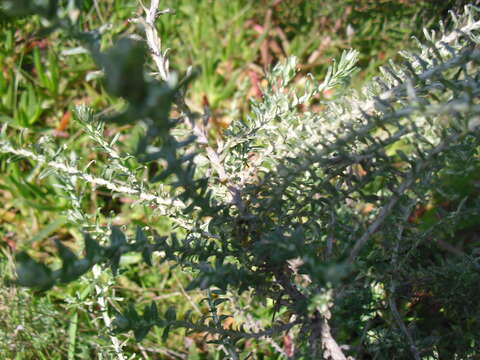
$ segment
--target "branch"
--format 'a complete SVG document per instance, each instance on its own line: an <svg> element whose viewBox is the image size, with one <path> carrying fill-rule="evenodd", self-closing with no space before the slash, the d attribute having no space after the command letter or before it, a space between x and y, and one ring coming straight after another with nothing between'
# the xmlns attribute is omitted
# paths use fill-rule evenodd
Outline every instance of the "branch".
<svg viewBox="0 0 480 360"><path fill-rule="evenodd" d="M76 176L89 183L93 186L99 185L104 186L113 192L132 195L143 201L153 203L161 207L165 212L167 206L173 206L180 209L185 207L185 204L180 200L167 199L145 191L139 188L132 188L123 183L116 181L110 181L103 178L97 177L59 161L51 160L44 156L35 153L26 149L19 149L15 148L6 142L0 142L0 153L6 153L28 158L34 160L51 168L59 171L67 175Z"/></svg>
<svg viewBox="0 0 480 360"><path fill-rule="evenodd" d="M327 308L320 313L320 309L317 308L318 313L321 315L319 320L321 341L322 347L324 351L323 355L324 359L329 360L347 360L347 358L336 341L332 336L330 327L328 323L328 319L332 316L328 307Z"/></svg>
<svg viewBox="0 0 480 360"><path fill-rule="evenodd" d="M182 320L178 320L171 323L172 326L185 328L194 330L200 332L206 332L223 336L227 336L233 339L245 338L246 339L260 339L266 337L272 337L282 333L288 331L293 327L300 324L300 320L298 319L290 323L273 325L270 327L262 331L249 333L240 331L230 330L214 327L203 325L196 324L186 321Z"/></svg>
<svg viewBox="0 0 480 360"><path fill-rule="evenodd" d="M442 142L432 149L428 155L424 157L424 160L416 165L412 169L407 175L405 180L399 186L391 197L389 201L382 209L374 222L368 227L366 232L357 240L351 251L347 262L351 264L354 262L363 247L391 213L391 212L400 199L413 184L416 179L416 175L430 164L429 160L436 156L465 134L461 133L448 137Z"/></svg>
<svg viewBox="0 0 480 360"><path fill-rule="evenodd" d="M422 360L418 350L416 346L412 335L405 324L401 317L396 304L394 297L396 289L395 283L392 277L390 288L390 294L388 297L388 301L391 311L396 322L399 327L406 337L409 344L412 355L415 360ZM398 265L397 262L398 258L398 254L400 243L402 239L402 235L404 230L404 224L408 217L416 201L410 201L409 205L405 207L401 222L400 223L397 234L397 241L393 252L392 259L392 269L396 270Z"/></svg>
<svg viewBox="0 0 480 360"><path fill-rule="evenodd" d="M319 337L322 345L324 359L329 360L347 360L340 347L332 335L328 321L331 317L329 306L325 306L325 309L321 309L317 306L315 316L311 321L311 325L312 333L311 331L312 350L315 355L316 353L316 346ZM278 281L294 302L304 301L308 301L305 295L300 292L296 287L292 285L286 275L279 271L275 275Z"/></svg>
<svg viewBox="0 0 480 360"><path fill-rule="evenodd" d="M159 15L170 13L176 13L171 9L166 9L158 12L159 0L151 0L150 8L145 7L141 1L140 2L145 14L145 19L141 18L131 19L128 21L136 23L140 23L144 26L147 43L150 49L151 56L157 67L160 76L162 80L167 81L170 75L169 62L167 57L168 49L166 49L162 54L161 40L156 29L155 22Z"/></svg>
<svg viewBox="0 0 480 360"><path fill-rule="evenodd" d="M240 189L229 181L226 171L216 150L208 144L208 138L205 127L199 125L185 101L182 95L175 96L175 103L191 128L193 133L197 138L198 143L205 146L206 155L218 175L221 184L225 184L231 195L231 200L238 208L242 215L245 211L245 207L242 200L239 197ZM168 9L158 12L159 0L152 0L149 9L142 5L145 12L145 19L141 18L132 19L129 21L143 24L145 30L146 40L149 47L152 58L156 65L161 79L167 81L170 75L169 68L169 62L167 57L168 49L162 53L161 46L161 40L155 26L156 18L160 15L168 13L174 13L174 10ZM205 118L205 124L208 120L208 114Z"/></svg>

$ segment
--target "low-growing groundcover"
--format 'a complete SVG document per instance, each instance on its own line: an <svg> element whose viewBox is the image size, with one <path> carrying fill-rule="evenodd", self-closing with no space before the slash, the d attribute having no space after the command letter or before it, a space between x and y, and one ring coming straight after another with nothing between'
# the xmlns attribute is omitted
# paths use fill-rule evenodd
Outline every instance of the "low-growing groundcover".
<svg viewBox="0 0 480 360"><path fill-rule="evenodd" d="M112 108L96 113L86 103L75 107L73 114L80 132L95 143L95 155L83 156L41 133L31 138L21 132L38 113L25 113L21 122L3 125L0 142L5 167L13 173L2 189L19 189L27 206L52 211L50 198L59 198L55 211L60 215L16 253L16 283L69 304L69 328L61 336L68 344L67 357L129 357L121 333L132 332L139 343L151 332L158 333L153 349L166 358L208 357L202 352L185 353L162 347L173 336L193 340L195 333L216 347L212 357L238 359L256 358L341 359L475 359L479 354L478 255L479 204L478 199L479 163L479 14L474 6L426 35L415 52L401 52L401 61L382 68L380 76L357 91L350 86L359 52L347 50L329 69L321 83L312 77L297 78L298 62L292 56L275 66L258 86L261 95L251 102L249 116L234 118L224 131L217 126L206 100L203 109L192 110L185 96L200 71L193 67L173 71L155 25L156 18L174 16L172 9L162 10L156 0L144 5L130 22L138 25L137 31L120 35L111 47L102 43L102 31L84 28L81 9L72 2L26 2L19 5L6 0L3 11L22 10L14 15L40 14L45 31L58 29L83 57L87 51L98 66L108 96L119 99ZM133 270L143 273L161 271L161 277L142 277L135 290L142 294L163 286L176 269L182 269L181 290L188 304L169 301L166 309L159 298L144 304L119 302L114 279ZM89 312L98 314L93 323L100 337L94 351L76 346L76 339ZM53 234L56 246L44 250L58 255L57 260L32 253L38 240ZM85 208L96 191L109 199L110 209ZM76 237L83 244L80 250L65 241L64 224L77 228ZM119 215L119 198L138 212L126 218ZM50 79L56 72L48 71L42 81L52 94L58 92ZM61 285L70 296L51 295ZM147 350L139 344L137 356L147 356ZM32 180L56 185L44 189ZM40 321L38 326L47 329L55 324ZM33 103L33 95L25 95L25 104ZM13 335L24 334L17 325ZM203 299L188 295L202 293Z"/></svg>

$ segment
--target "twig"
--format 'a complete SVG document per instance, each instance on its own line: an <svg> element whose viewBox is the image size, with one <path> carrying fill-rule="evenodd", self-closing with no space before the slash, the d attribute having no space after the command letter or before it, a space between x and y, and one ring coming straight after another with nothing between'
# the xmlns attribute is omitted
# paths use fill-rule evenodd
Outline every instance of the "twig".
<svg viewBox="0 0 480 360"><path fill-rule="evenodd" d="M391 196L389 201L382 209L376 219L367 229L364 233L356 242L353 248L350 253L348 261L349 264L353 263L363 247L383 223L391 212L394 207L403 195L408 188L412 185L415 178L414 175L414 170L407 175L407 177L398 188L394 195Z"/></svg>
<svg viewBox="0 0 480 360"><path fill-rule="evenodd" d="M405 324L402 319L399 313L395 300L394 296L396 288L394 281L392 277L390 288L390 294L388 297L388 303L394 318L397 324L401 330L404 334L410 346L410 350L415 360L421 360L421 357L415 344L413 337ZM401 221L397 235L397 241L393 252L392 261L392 267L394 270L397 268L398 252L402 236L404 229L404 225L414 205L414 201L410 201L412 202L407 206L405 208L402 221Z"/></svg>
<svg viewBox="0 0 480 360"><path fill-rule="evenodd" d="M218 175L221 183L225 184L231 195L231 199L238 208L241 214L244 214L245 207L240 196L240 189L234 184L230 182L224 167L216 150L208 144L208 139L205 127L199 125L181 94L175 97L175 103L191 128L193 133L197 138L197 143L204 145L207 157ZM156 65L161 79L167 81L170 75L169 68L169 62L167 57L168 49L162 53L161 44L161 40L154 24L158 15L175 12L171 9L167 9L162 11L158 11L159 4L159 0L152 0L149 9L142 4L145 14L145 19L140 18L129 20L133 22L138 22L144 25L146 40L149 47L152 58ZM207 116L206 122L209 120Z"/></svg>
<svg viewBox="0 0 480 360"><path fill-rule="evenodd" d="M202 315L202 313L200 309L190 296L188 295L183 286L181 282L178 278L175 273L173 273L173 277L174 277L177 284L179 288L181 293L188 301L198 314Z"/></svg>
<svg viewBox="0 0 480 360"><path fill-rule="evenodd" d="M427 156L425 156L423 162L417 163L407 175L405 179L396 190L394 194L390 198L389 202L383 207L376 219L367 229L363 235L357 240L349 255L348 262L350 265L354 262L363 247L383 223L390 214L392 210L405 193L412 185L416 179L416 175L427 166L429 160L440 153L452 143L465 134L461 133L450 136L433 148Z"/></svg>
<svg viewBox="0 0 480 360"><path fill-rule="evenodd" d="M156 348L151 348L143 346L141 344L137 344L140 350L148 352L161 354L167 356L168 358L175 359L187 359L188 355L166 348L162 348L157 346ZM146 358L149 359L149 357Z"/></svg>
<svg viewBox="0 0 480 360"><path fill-rule="evenodd" d="M96 295L96 301L99 307L100 312L106 328L110 331L113 329L113 320L110 316L108 312L108 307L107 303L109 294L107 293L111 288L112 283L109 278L106 283L102 283L101 276L102 269L99 265L95 265L92 272L94 281L93 282ZM108 335L110 339L118 360L126 360L122 348L123 346L118 338L112 333Z"/></svg>
<svg viewBox="0 0 480 360"><path fill-rule="evenodd" d="M397 324L406 337L408 342L410 346L410 350L415 360L421 360L419 353L412 336L409 331L402 319L397 308L394 297L395 286L392 280L390 290L391 294L389 297L388 302L394 318Z"/></svg>
<svg viewBox="0 0 480 360"><path fill-rule="evenodd" d="M196 324L186 321L180 320L171 323L171 325L177 327L190 329L194 330L198 332L208 332L212 334L216 334L229 337L233 339L237 339L241 338L246 339L250 338L253 339L260 339L266 337L271 337L289 330L295 326L300 324L300 320L296 320L292 322L284 324L274 325L261 331L248 333L239 331L223 329L215 327Z"/></svg>
<svg viewBox="0 0 480 360"><path fill-rule="evenodd" d="M222 328L222 324L218 315L217 308L212 297L211 290L207 288L207 298L209 309L213 322L218 329ZM229 338L221 337L220 339L224 352L229 355L231 360L238 360L240 359L235 347L234 343Z"/></svg>
<svg viewBox="0 0 480 360"><path fill-rule="evenodd" d="M169 62L167 57L168 49L162 53L161 44L161 40L156 29L155 23L157 16L168 13L175 13L170 8L162 11L158 11L159 4L159 0L151 0L150 8L145 7L141 1L139 1L145 13L145 19L141 18L131 19L130 22L139 22L144 26L147 43L150 49L151 56L157 67L161 80L168 81L170 75Z"/></svg>
<svg viewBox="0 0 480 360"><path fill-rule="evenodd" d="M310 321L311 335L311 346L313 354L317 354L317 342L319 338L321 342L324 353L324 359L329 360L347 360L340 347L332 335L328 320L332 317L328 306L323 309L317 308L314 318ZM275 275L278 281L294 302L306 302L308 299L297 288L292 285L286 275L278 271Z"/></svg>
<svg viewBox="0 0 480 360"><path fill-rule="evenodd" d="M323 354L324 359L329 360L347 360L347 357L344 355L342 350L336 341L332 336L330 326L327 319L330 319L331 315L330 309L327 307L323 310L317 308L318 313L321 315L318 321L320 325L320 332L322 347L324 351Z"/></svg>
<svg viewBox="0 0 480 360"><path fill-rule="evenodd" d="M68 165L60 161L50 160L46 157L35 153L26 149L16 149L6 142L0 142L0 153L7 153L24 157L29 158L47 166L71 176L76 176L91 184L93 186L104 186L108 189L114 192L137 196L140 201L152 202L164 209L164 207L173 205L177 208L184 208L185 204L181 200L175 199L177 200L163 198L151 193L146 192L138 188L133 188L117 181L110 181L103 178L96 177L90 174Z"/></svg>

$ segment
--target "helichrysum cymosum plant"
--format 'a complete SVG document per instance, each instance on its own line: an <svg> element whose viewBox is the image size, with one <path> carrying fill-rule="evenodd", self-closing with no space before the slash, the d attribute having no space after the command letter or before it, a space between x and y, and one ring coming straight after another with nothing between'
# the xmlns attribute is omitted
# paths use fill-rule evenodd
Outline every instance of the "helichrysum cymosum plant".
<svg viewBox="0 0 480 360"><path fill-rule="evenodd" d="M180 74L170 70L168 56L154 26L159 16L172 16L172 8L160 12L158 1L152 0L142 17L130 20L138 25L139 33L121 38L109 49L100 48L101 32L82 32L69 12L53 1L4 6L6 12L15 8L18 16L36 13L87 48L104 74L105 86L111 95L125 99L123 111L99 117L86 106L77 107L74 117L108 159L100 168L67 155L69 149L56 149L48 141L28 148L9 137L13 130L4 125L0 142L0 150L14 159L26 158L43 168L44 176L55 175L76 210L68 212L69 219L84 230L85 252L79 256L57 241L62 267L54 270L21 251L17 256L18 284L43 290L77 279L95 266L108 266L117 273L122 255L132 251L141 253L145 262L152 266L152 255L194 274L187 289L205 289L209 313L202 317L178 313L174 307L160 314L154 302L140 310L133 305L116 315L115 332L132 331L139 342L153 326L163 328L164 339L177 328L209 334L229 358L238 359L247 338L262 342L288 333L295 345L288 357L317 359L378 358L386 359L471 358L479 351L480 311L478 304L478 227L480 223L478 198L480 121L479 29L478 8L468 7L463 15L452 15L452 26L426 32L417 52L402 52L401 64L390 63L373 82L355 92L348 84L355 72L356 50L345 51L340 59L334 62L321 84L310 77L298 81L296 60L292 57L274 67L267 76L261 100L252 100L250 115L234 120L221 136L209 134L210 111L193 112L185 102L185 93L198 72L193 67ZM95 227L95 217L82 210L81 191L100 185L113 193L131 197L135 204L147 204L171 220L170 234L160 234L152 228ZM222 313L220 304L249 291L272 313L271 326L258 330L244 324L235 328L222 326L229 314ZM103 129L114 123L136 125L143 131L134 154L119 151L114 140L105 138ZM322 92L334 89L334 98L320 101Z"/></svg>

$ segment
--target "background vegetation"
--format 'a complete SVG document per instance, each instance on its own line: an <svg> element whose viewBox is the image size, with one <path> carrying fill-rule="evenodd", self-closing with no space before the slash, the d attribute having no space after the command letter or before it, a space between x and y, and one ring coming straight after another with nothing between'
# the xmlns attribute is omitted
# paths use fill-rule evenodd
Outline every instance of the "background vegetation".
<svg viewBox="0 0 480 360"><path fill-rule="evenodd" d="M8 283L13 276L13 254L23 249L54 267L59 265L54 244L58 239L77 251L82 238L77 225L64 215L83 209L79 216L92 216L98 224L150 226L161 233L167 233L173 224L147 206L132 207L130 199L114 196L100 185L89 197L78 200L67 198L66 183L58 187L58 181L24 159L13 160L5 154L0 156L0 262L3 285L0 290L0 352L6 359L70 359L113 358L120 348L127 359L134 354L139 358L152 359L174 358L215 359L223 357L203 334L172 333L166 342L162 342L162 331L154 328L141 343L135 343L133 336L120 335L113 340L105 323L109 322L103 301L120 311L122 303L134 302L143 306L155 300L162 314L173 304L181 314L192 308L200 315L208 311L208 304L199 302L204 296L203 292L187 292L185 286L193 279L189 273L159 263L153 272L134 254L122 258L121 271L114 281L111 273L89 274L78 281L42 294ZM358 87L377 74L379 66L402 50L413 47L411 35L421 37L421 27L435 27L440 19L448 21L447 10L464 5L458 1L365 1L345 0L333 2L300 0L282 1L249 1L245 0L211 1L182 0L162 2L162 6L175 9L176 15L160 17L157 27L166 47L171 48L172 67L181 71L190 66L198 66L202 72L189 88L186 99L193 110L208 107L212 114L211 137L220 136L233 120L246 115L250 108L247 98L258 99L265 72L288 55L297 55L301 71L321 81L332 58L338 58L344 49L353 48L360 52L360 72L351 86ZM0 120L14 129L23 129L19 140L24 147L70 147L77 156L100 164L109 160L71 118L74 106L85 102L95 111L110 112L121 107L124 102L108 95L90 55L60 32L47 35L39 17L17 18L2 16L0 39ZM135 26L127 20L140 14L138 3L133 0L85 1L80 21L85 31L103 26L102 47L107 48L120 36L133 33ZM437 295L436 286L443 291L435 301L450 302L456 291L469 292L475 287L472 264L455 264L451 268L444 285L435 283L421 289ZM247 292L241 297L233 297L225 304L237 319L261 327L269 323L272 314L263 310ZM248 342L243 345L246 352L254 352L258 358L276 359L288 356L290 338L286 337L267 343ZM135 148L136 130L127 125L91 130L103 132L125 151ZM431 296L417 292L420 305L415 312L428 312L434 305L422 300ZM462 278L462 288L448 293L444 292L452 280ZM53 143L43 144L38 142L45 133L53 137ZM459 266L467 267L472 272L457 274ZM447 178L438 188L451 189ZM329 99L336 94L327 91L322 96ZM473 175L479 164L472 164ZM353 305L342 307L355 310ZM447 314L452 317L465 315Z"/></svg>

